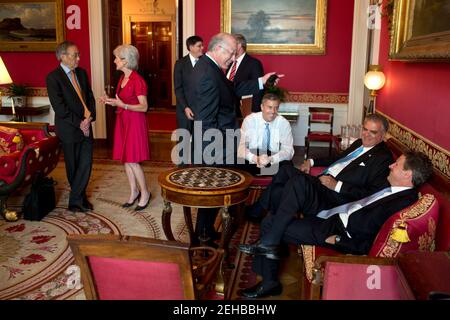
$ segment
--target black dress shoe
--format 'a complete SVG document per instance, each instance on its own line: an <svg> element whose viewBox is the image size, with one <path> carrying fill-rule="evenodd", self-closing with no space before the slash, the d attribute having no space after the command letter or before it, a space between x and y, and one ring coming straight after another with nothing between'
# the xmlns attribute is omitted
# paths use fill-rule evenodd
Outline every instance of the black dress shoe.
<svg viewBox="0 0 450 320"><path fill-rule="evenodd" d="M134 199L132 203L129 203L127 202L123 204L122 205L123 208L128 208L134 205L135 202L139 199L140 199L141 193L139 192L135 199Z"/></svg>
<svg viewBox="0 0 450 320"><path fill-rule="evenodd" d="M247 254L254 255L264 255L266 258L275 260L279 260L280 258L280 253L279 246L267 246L259 243L257 244L241 244L238 246L240 251Z"/></svg>
<svg viewBox="0 0 450 320"><path fill-rule="evenodd" d="M246 298L261 298L271 296L276 296L281 294L282 292L282 287L281 283L279 283L271 288L267 289L263 286L262 282L259 282L259 283L252 287L241 290L240 295Z"/></svg>
<svg viewBox="0 0 450 320"><path fill-rule="evenodd" d="M150 192L149 197L147 203L143 206L138 205L135 207L135 211L141 211L147 208L147 206L148 206L152 196Z"/></svg>
<svg viewBox="0 0 450 320"><path fill-rule="evenodd" d="M85 213L89 211L90 210L82 205L70 205L69 208L70 211L75 212L81 212Z"/></svg>
<svg viewBox="0 0 450 320"><path fill-rule="evenodd" d="M88 209L91 210L93 210L94 209L93 204L86 199L83 202L83 206Z"/></svg>

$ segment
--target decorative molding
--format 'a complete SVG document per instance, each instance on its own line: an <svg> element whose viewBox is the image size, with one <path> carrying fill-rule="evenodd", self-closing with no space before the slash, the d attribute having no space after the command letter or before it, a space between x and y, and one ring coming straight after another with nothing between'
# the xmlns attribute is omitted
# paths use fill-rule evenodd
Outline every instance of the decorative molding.
<svg viewBox="0 0 450 320"><path fill-rule="evenodd" d="M435 169L439 171L444 176L450 180L450 152L447 150L437 145L419 134L408 128L381 112L377 111L380 114L387 118L390 124L389 133L392 137L411 150L420 151L426 154L431 160Z"/></svg>
<svg viewBox="0 0 450 320"><path fill-rule="evenodd" d="M331 103L348 104L348 93L311 93L293 92L289 92L286 101L287 102L313 103Z"/></svg>

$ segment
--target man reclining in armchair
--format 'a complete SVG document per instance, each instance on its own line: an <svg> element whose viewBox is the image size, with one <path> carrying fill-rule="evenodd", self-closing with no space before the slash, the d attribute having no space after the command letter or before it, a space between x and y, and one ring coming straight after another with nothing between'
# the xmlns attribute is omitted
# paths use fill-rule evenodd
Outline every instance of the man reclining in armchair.
<svg viewBox="0 0 450 320"><path fill-rule="evenodd" d="M407 152L390 165L390 171L385 184L385 188L365 198L330 209L322 210L318 212L305 212L303 201L296 195L300 194L296 180L298 176L291 178L285 186L279 207L275 215L271 214L264 218L262 222L260 243L251 245L238 245L241 251L255 256L253 263L253 270L263 278L262 282L252 287L242 290L241 295L248 298L255 298L281 294L282 288L278 278L278 274L281 242L325 246L344 253L367 254L376 236L383 224L390 216L414 203L418 200L417 188L427 180L432 174L432 163L423 153L415 152ZM305 216L301 219L295 219L299 212Z"/></svg>

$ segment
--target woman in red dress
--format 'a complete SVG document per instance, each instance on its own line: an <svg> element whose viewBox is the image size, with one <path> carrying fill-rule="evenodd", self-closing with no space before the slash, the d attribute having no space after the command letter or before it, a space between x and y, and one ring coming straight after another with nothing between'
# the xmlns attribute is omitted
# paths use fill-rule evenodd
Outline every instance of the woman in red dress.
<svg viewBox="0 0 450 320"><path fill-rule="evenodd" d="M140 164L140 162L150 159L146 114L148 108L147 97L147 85L145 81L136 71L138 67L139 54L137 49L133 46L124 44L117 47L113 52L115 59L116 69L124 73L119 80L117 87L115 98L104 97L100 100L112 106L118 106L115 126L113 152L113 159L121 161L124 164L130 187L131 192L128 201L121 206L125 208L132 207L137 200L136 211L144 210L148 205L150 201L151 195L147 187L144 172Z"/></svg>

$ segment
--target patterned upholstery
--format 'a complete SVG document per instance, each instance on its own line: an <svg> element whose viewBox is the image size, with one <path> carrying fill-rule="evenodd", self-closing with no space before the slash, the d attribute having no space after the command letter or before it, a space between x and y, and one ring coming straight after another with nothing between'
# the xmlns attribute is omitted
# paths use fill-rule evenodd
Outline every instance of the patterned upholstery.
<svg viewBox="0 0 450 320"><path fill-rule="evenodd" d="M13 152L22 150L24 146L23 138L18 129L1 126L0 127L0 147L3 152L7 154Z"/></svg>
<svg viewBox="0 0 450 320"><path fill-rule="evenodd" d="M8 122L3 125L12 127L2 131L9 132L11 142L17 146L10 146L10 151L19 146L19 141L11 137L20 135L20 140L24 147L20 150L0 156L0 208L3 212L6 208L6 202L10 194L19 189L31 183L35 174L39 173L46 176L55 168L59 160L60 152L60 146L59 139L55 136L49 136L47 129L47 123L24 123ZM7 141L3 134L3 142Z"/></svg>
<svg viewBox="0 0 450 320"><path fill-rule="evenodd" d="M385 222L377 236L368 256L390 257L391 258L397 257L400 253L411 251L434 251L435 247L435 241L436 227L439 216L439 205L433 194L426 194L415 203L409 207L393 215ZM392 234L401 223L406 224L406 231L410 241L404 243L396 241L392 238Z"/></svg>

